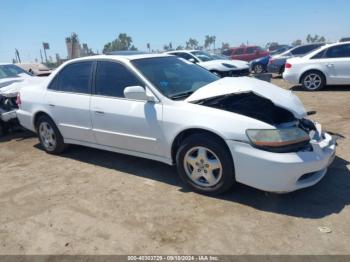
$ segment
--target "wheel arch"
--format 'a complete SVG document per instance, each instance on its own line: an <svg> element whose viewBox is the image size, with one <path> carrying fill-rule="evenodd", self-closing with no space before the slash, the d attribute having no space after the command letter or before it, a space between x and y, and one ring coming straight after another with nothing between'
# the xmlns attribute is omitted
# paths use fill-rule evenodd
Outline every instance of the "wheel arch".
<svg viewBox="0 0 350 262"><path fill-rule="evenodd" d="M303 78L307 73L314 72L320 73L324 78L325 80L325 84L327 84L327 77L325 73L319 69L308 69L304 71L299 78L299 82L300 84Z"/></svg>
<svg viewBox="0 0 350 262"><path fill-rule="evenodd" d="M224 145L226 150L228 150L228 152L230 152L229 148L223 137L215 132L202 128L190 128L183 130L175 136L175 137L172 142L171 149L171 159L174 164L176 161L176 154L182 142L187 138L192 135L197 134L207 134L216 138Z"/></svg>
<svg viewBox="0 0 350 262"><path fill-rule="evenodd" d="M36 131L37 127L37 123L41 116L45 116L44 115L48 117L55 123L55 122L51 116L46 112L42 111L39 111L35 113L33 119L33 126Z"/></svg>

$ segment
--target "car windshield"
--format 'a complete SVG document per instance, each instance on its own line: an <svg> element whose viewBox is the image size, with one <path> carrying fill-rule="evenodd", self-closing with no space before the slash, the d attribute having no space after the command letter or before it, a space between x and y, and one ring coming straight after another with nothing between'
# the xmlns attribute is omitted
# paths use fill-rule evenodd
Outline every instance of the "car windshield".
<svg viewBox="0 0 350 262"><path fill-rule="evenodd" d="M174 100L182 100L186 98L201 87L206 85L219 79L219 78L210 72L203 68L187 61L181 58L173 57L158 57L156 58L146 58L133 60L132 63L162 94Z"/></svg>
<svg viewBox="0 0 350 262"><path fill-rule="evenodd" d="M214 57L210 54L206 52L202 51L194 51L190 53L194 55L202 61L210 61L218 59Z"/></svg>
<svg viewBox="0 0 350 262"><path fill-rule="evenodd" d="M18 77L19 74L25 74L30 75L30 74L21 68L15 65L14 65L8 64L10 65L0 65L0 78L7 78Z"/></svg>

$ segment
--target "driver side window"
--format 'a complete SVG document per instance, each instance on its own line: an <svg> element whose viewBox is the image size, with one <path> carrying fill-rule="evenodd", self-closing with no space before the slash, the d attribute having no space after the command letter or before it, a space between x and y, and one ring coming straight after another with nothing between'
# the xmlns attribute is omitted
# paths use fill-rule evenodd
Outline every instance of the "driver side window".
<svg viewBox="0 0 350 262"><path fill-rule="evenodd" d="M120 97L124 97L124 89L129 86L144 86L144 84L127 68L123 65L119 63L107 61L100 61L97 65L95 81L95 94L105 96Z"/></svg>

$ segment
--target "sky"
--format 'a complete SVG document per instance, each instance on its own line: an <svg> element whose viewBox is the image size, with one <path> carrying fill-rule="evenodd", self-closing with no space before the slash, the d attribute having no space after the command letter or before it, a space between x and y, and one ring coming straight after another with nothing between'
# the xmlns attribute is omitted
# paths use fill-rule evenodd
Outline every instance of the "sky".
<svg viewBox="0 0 350 262"><path fill-rule="evenodd" d="M15 47L19 50L22 62L33 62L36 58L40 60L40 50L43 42L48 42L51 48L46 53L54 58L57 52L62 58L66 58L67 54L65 43L65 38L73 32L77 33L81 43L87 43L92 50L101 52L105 44L115 39L119 33L126 33L132 37L133 43L139 50L146 50L146 44L150 43L152 49L162 49L165 44L172 43L173 47L184 44L191 37L196 39L203 45L205 35L216 35L216 46L221 46L221 42L227 42L232 46L237 46L243 43L255 44L263 46L268 42L276 41L282 44L290 44L293 40L300 39L305 40L307 34L317 34L326 37L327 41L336 41L345 36L350 37L350 0L295 0L291 1L275 0L179 0L173 1L165 0L0 0L0 62L11 62L14 57Z"/></svg>

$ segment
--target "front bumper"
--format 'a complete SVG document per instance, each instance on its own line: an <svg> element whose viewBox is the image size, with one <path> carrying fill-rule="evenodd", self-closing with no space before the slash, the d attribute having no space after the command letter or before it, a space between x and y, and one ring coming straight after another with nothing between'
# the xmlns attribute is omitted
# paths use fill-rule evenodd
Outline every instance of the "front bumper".
<svg viewBox="0 0 350 262"><path fill-rule="evenodd" d="M231 140L226 140L232 154L235 167L236 180L243 184L266 191L273 192L289 192L308 187L313 185L320 181L326 173L328 167L332 162L335 156L335 148L336 140L330 135L325 133L320 141L313 140L309 141L312 146L312 151L305 151L289 153L276 153L265 151L252 147L250 144Z"/></svg>
<svg viewBox="0 0 350 262"><path fill-rule="evenodd" d="M228 76L238 77L241 76L248 76L250 75L250 71L249 68L244 68L246 69L241 69L229 71L228 74L229 74Z"/></svg>

